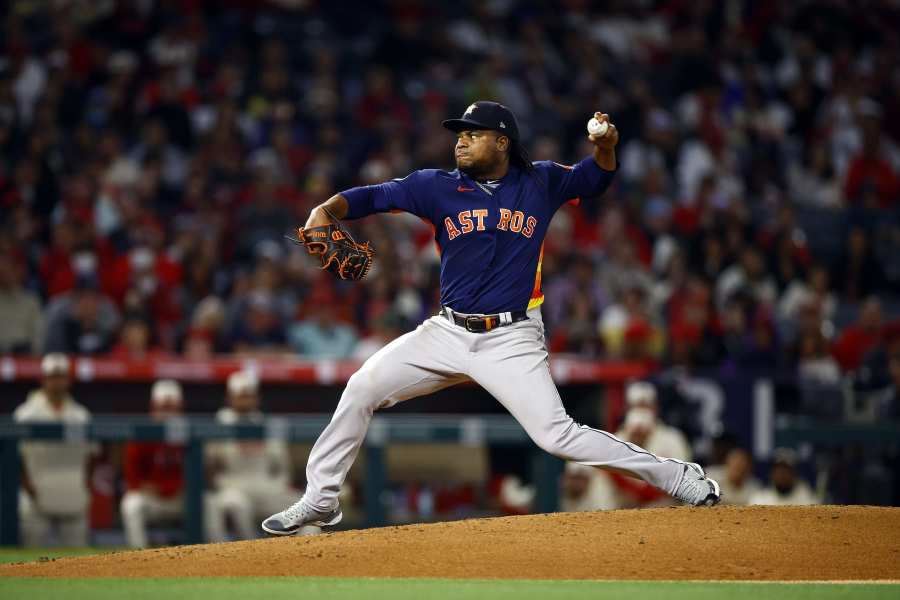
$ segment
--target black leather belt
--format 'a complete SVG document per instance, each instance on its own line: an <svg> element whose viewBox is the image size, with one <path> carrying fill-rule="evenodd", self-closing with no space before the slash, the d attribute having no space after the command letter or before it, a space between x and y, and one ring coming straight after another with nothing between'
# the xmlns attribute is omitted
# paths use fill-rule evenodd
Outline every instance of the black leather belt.
<svg viewBox="0 0 900 600"><path fill-rule="evenodd" d="M471 315L459 314L442 306L441 314L460 327L464 327L467 331L477 333L482 333L517 322L525 320L529 318L525 310L507 312L498 314L484 315Z"/></svg>

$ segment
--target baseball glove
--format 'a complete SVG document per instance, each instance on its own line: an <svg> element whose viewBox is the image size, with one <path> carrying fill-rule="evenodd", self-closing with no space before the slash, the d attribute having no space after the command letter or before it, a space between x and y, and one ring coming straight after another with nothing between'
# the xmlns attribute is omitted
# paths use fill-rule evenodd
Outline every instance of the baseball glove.
<svg viewBox="0 0 900 600"><path fill-rule="evenodd" d="M305 246L308 253L320 259L322 269L327 270L344 280L362 280L370 269L374 255L374 251L368 241L363 244L358 244L342 225L336 220L331 224L307 228L302 227L298 228L298 238L286 237L293 242Z"/></svg>

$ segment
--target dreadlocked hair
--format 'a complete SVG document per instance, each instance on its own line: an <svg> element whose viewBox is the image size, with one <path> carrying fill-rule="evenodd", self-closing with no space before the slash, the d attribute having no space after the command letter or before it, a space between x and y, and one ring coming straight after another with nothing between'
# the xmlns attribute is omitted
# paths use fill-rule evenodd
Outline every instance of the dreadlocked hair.
<svg viewBox="0 0 900 600"><path fill-rule="evenodd" d="M510 164L517 167L530 174L534 172L534 167L527 152L520 142L511 140L510 153Z"/></svg>

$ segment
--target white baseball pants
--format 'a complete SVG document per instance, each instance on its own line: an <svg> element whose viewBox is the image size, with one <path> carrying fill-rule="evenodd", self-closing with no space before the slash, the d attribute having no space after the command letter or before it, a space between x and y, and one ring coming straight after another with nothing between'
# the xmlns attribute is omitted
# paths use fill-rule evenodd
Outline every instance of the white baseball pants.
<svg viewBox="0 0 900 600"><path fill-rule="evenodd" d="M312 448L307 467L306 501L317 510L327 511L337 505L339 491L364 439L374 411L469 380L481 385L507 409L539 447L560 458L638 477L670 494L674 492L683 474L683 462L672 459L658 457L633 444L625 442L606 432L577 424L567 415L550 373L540 308L528 310L529 319L483 333L469 332L440 315L431 317L414 330L394 340L368 359L349 380L331 421Z"/></svg>
<svg viewBox="0 0 900 600"><path fill-rule="evenodd" d="M121 514L128 545L133 548L148 548L147 526L150 524L167 523L177 522L183 516L184 500L181 495L170 497L161 497L155 494L132 490L125 493L122 498L120 506Z"/></svg>
<svg viewBox="0 0 900 600"><path fill-rule="evenodd" d="M69 514L54 514L41 510L32 499L23 489L19 491L19 513L22 542L23 547L46 547L55 545L60 547L75 548L85 547L89 545L89 530L87 509ZM55 531L55 540L51 540L51 534Z"/></svg>
<svg viewBox="0 0 900 600"><path fill-rule="evenodd" d="M272 488L272 486L260 485L255 489L248 487L224 487L216 491L207 493L204 514L206 533L208 542L224 542L228 540L227 529L227 522L229 518L234 527L234 534L237 539L255 539L258 535L260 519L280 510L297 501L298 491L287 488ZM301 535L314 535L322 530L316 526L306 526L301 529Z"/></svg>

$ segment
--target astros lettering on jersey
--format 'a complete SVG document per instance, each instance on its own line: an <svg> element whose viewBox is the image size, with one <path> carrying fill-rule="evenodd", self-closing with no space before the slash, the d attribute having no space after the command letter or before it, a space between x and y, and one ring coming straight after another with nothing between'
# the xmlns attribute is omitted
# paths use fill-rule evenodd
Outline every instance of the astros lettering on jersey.
<svg viewBox="0 0 900 600"><path fill-rule="evenodd" d="M380 184L354 188L341 193L348 201L348 220L376 213L400 210L419 216L434 225L436 242L441 256L441 304L461 313L487 314L533 308L544 302L541 287L541 263L544 238L553 214L570 199L600 196L612 182L614 172L601 169L590 156L571 167L548 161L534 162L534 172L526 172L511 165L507 174L496 182L480 183L458 170L448 171L429 169L416 171L404 178Z"/></svg>

